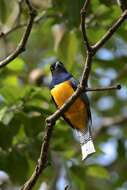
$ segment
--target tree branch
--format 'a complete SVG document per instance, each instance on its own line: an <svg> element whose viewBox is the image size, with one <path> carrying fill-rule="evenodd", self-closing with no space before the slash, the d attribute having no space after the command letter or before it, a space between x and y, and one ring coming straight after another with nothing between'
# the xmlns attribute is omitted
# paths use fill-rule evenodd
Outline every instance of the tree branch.
<svg viewBox="0 0 127 190"><path fill-rule="evenodd" d="M77 88L77 89L69 99L68 97L68 100L56 111L54 112L56 113L54 113L46 119L46 121L47 125L51 125L53 122L55 125L56 120L61 116L62 116L62 115L66 110L67 112L67 110L74 102L82 92L83 89L81 88Z"/></svg>
<svg viewBox="0 0 127 190"><path fill-rule="evenodd" d="M22 12L22 7L24 0L18 0L18 13L15 21L17 24L20 23L20 20Z"/></svg>
<svg viewBox="0 0 127 190"><path fill-rule="evenodd" d="M103 91L116 90L120 90L121 89L121 85L119 83L118 85L106 87L98 88L88 88L88 87L84 90L88 92L89 91L99 91L99 92Z"/></svg>
<svg viewBox="0 0 127 190"><path fill-rule="evenodd" d="M84 69L82 75L80 84L81 88L85 88L87 85L88 80L91 69L92 63L93 54L92 56L93 52L91 48L91 52L87 52L87 53Z"/></svg>
<svg viewBox="0 0 127 190"><path fill-rule="evenodd" d="M35 10L31 5L29 1L30 0L26 0L26 2L28 6L30 12L30 16L27 27L24 33L22 38L17 47L15 51L14 49L14 52L7 57L1 61L0 62L0 68L4 67L5 66L13 60L20 54L24 51L25 51L25 47L29 37L30 33L32 29L33 24L35 16L36 16L36 12Z"/></svg>
<svg viewBox="0 0 127 190"><path fill-rule="evenodd" d="M41 149L40 155L35 169L32 175L29 179L23 186L20 190L31 190L34 186L36 182L40 175L47 166L48 154L49 147L50 141L52 135L53 129L53 125L48 125L45 130L46 130L45 133L44 140L43 138L43 143Z"/></svg>
<svg viewBox="0 0 127 190"><path fill-rule="evenodd" d="M95 54L98 50L99 49L112 37L112 36L121 25L123 22L127 17L127 11L126 9L115 23L113 26L111 26L104 36L94 45L93 44L92 48Z"/></svg>
<svg viewBox="0 0 127 190"><path fill-rule="evenodd" d="M59 13L57 14L58 13L54 14L48 14L50 15L46 14L46 11L43 11L41 15L37 16L34 20L33 24L37 24L42 20L46 19L46 18L61 17L61 15ZM3 36L7 36L13 32L17 30L27 26L27 23L23 23L19 24L15 26L12 28L11 28L4 32L4 31L0 33L0 38L5 37Z"/></svg>
<svg viewBox="0 0 127 190"><path fill-rule="evenodd" d="M47 126L45 134L44 141L42 145L41 151L38 163L31 177L30 178L21 189L22 190L31 190L35 184L39 176L42 172L46 166L46 165L48 158L48 153L49 145L53 130L53 127L57 119L69 108L85 89L89 91L96 91L94 90L96 89L91 89L87 88L87 83L91 69L92 63L92 59L95 53L109 40L114 33L119 27L125 19L127 15L127 12L125 11L118 20L108 31L100 41L91 48L90 48L85 29L85 25L84 24L83 19L85 19L84 13L82 14L81 12L81 19L82 29L84 41L86 45L87 50L87 54L83 71L81 79L81 81L78 87L71 97L54 113L46 119L46 124ZM118 85L114 87L109 87L108 90L119 89L120 89L120 86ZM86 0L82 10L86 9L88 5L88 0ZM101 91L100 90L100 87L95 90ZM107 88L102 88L103 90L107 90Z"/></svg>
<svg viewBox="0 0 127 190"><path fill-rule="evenodd" d="M84 4L82 9L81 10L80 15L81 13L81 27L84 41L84 43L88 51L92 50L91 49L87 36L86 31L86 21L85 23L86 15L86 11L88 7L90 0L86 0Z"/></svg>

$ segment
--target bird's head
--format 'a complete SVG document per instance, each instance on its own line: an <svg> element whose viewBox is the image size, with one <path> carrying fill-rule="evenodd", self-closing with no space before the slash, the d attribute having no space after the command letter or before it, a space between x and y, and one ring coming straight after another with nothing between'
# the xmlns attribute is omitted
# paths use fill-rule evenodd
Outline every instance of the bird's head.
<svg viewBox="0 0 127 190"><path fill-rule="evenodd" d="M54 63L50 66L50 69L53 76L54 72L55 74L63 72L67 72L67 71L62 62L58 61Z"/></svg>
<svg viewBox="0 0 127 190"><path fill-rule="evenodd" d="M72 77L72 76L66 69L63 64L62 62L58 61L54 63L50 66L51 74L52 72L52 77L51 86L55 85L56 84L60 83L66 80L70 80L68 79Z"/></svg>

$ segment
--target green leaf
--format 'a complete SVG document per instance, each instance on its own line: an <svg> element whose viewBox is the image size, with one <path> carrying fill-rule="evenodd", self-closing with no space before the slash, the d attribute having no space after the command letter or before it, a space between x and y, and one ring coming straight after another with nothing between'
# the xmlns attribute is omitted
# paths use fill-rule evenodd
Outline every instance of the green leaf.
<svg viewBox="0 0 127 190"><path fill-rule="evenodd" d="M28 154L31 159L32 160L37 161L40 151L42 143L42 141L43 137L41 136L40 140L39 138L35 136L35 137L30 139L27 145L26 150Z"/></svg>
<svg viewBox="0 0 127 190"><path fill-rule="evenodd" d="M78 51L78 42L77 38L76 33L75 31L71 31L69 32L64 35L62 40L59 46L58 51L58 55L60 59L61 60L67 65L68 65L69 70L72 67L76 60L76 55Z"/></svg>
<svg viewBox="0 0 127 190"><path fill-rule="evenodd" d="M8 149L11 145L12 141L12 137L9 132L9 128L5 125L2 123L0 123L0 147L2 147L4 149Z"/></svg>
<svg viewBox="0 0 127 190"><path fill-rule="evenodd" d="M22 151L21 151L17 149L13 149L9 152L8 159L8 168L7 166L6 170L9 174L12 181L17 183L22 184L26 179L29 167L28 164L25 154L22 154Z"/></svg>
<svg viewBox="0 0 127 190"><path fill-rule="evenodd" d="M69 23L68 22L68 27L78 27L80 24L80 11L83 5L84 1L82 0L77 0L79 1L75 0L66 0L67 2L66 1L67 7L66 5L67 11L67 16Z"/></svg>
<svg viewBox="0 0 127 190"><path fill-rule="evenodd" d="M68 149L70 150L65 150L63 154L63 155L66 159L70 159L74 157L75 153L75 150L73 149Z"/></svg>
<svg viewBox="0 0 127 190"><path fill-rule="evenodd" d="M89 38L92 42L93 43L97 42L105 33L105 30L104 29L100 29L96 31L96 32L95 34L95 29L94 28L91 28L87 29L88 36ZM96 27L95 26L95 28L96 28Z"/></svg>
<svg viewBox="0 0 127 190"><path fill-rule="evenodd" d="M27 116L25 116L22 122L23 123L25 132L28 137L33 137L37 135L38 133L42 131L42 128L43 124L41 116L25 117Z"/></svg>
<svg viewBox="0 0 127 190"><path fill-rule="evenodd" d="M6 171L8 165L8 161L7 156L8 155L7 152L4 151L0 149L0 169L4 171Z"/></svg>
<svg viewBox="0 0 127 190"><path fill-rule="evenodd" d="M24 63L23 59L19 58L17 58L15 59L9 63L7 67L11 70L13 71L20 72L24 70L25 63Z"/></svg>
<svg viewBox="0 0 127 190"><path fill-rule="evenodd" d="M17 113L13 115L13 117L9 123L8 128L9 126L9 130L10 136L11 134L14 138L15 134L16 136L19 131L21 124L21 118L19 117L21 117L19 113Z"/></svg>
<svg viewBox="0 0 127 190"><path fill-rule="evenodd" d="M114 2L110 0L99 0L101 4L104 4L109 7L110 6L113 4L114 4Z"/></svg>
<svg viewBox="0 0 127 190"><path fill-rule="evenodd" d="M3 124L8 125L12 118L13 118L14 112L10 111L7 111L4 115L2 119Z"/></svg>
<svg viewBox="0 0 127 190"><path fill-rule="evenodd" d="M75 186L77 186L76 190L77 189L83 190L87 188L84 187L86 186L85 175L85 168L83 166L77 165L72 165L72 168L71 166L69 173L70 171L71 181L73 179Z"/></svg>
<svg viewBox="0 0 127 190"><path fill-rule="evenodd" d="M10 105L10 104L14 103L23 96L24 92L22 88L18 86L19 87L15 86L7 85L0 88L0 93L3 97L6 103Z"/></svg>
<svg viewBox="0 0 127 190"><path fill-rule="evenodd" d="M96 178L105 179L107 180L111 178L110 177L109 173L104 167L98 166L89 166L89 169L88 167L86 172L88 176L89 175Z"/></svg>
<svg viewBox="0 0 127 190"><path fill-rule="evenodd" d="M7 110L7 107L3 107L0 111L0 120L1 122Z"/></svg>
<svg viewBox="0 0 127 190"><path fill-rule="evenodd" d="M0 0L0 19L2 23L4 23L6 19L6 13L7 15L6 8L6 4L4 0Z"/></svg>
<svg viewBox="0 0 127 190"><path fill-rule="evenodd" d="M9 85L14 86L18 86L19 85L19 81L17 76L13 75L12 76L8 76L4 79L3 84L6 85L6 84Z"/></svg>

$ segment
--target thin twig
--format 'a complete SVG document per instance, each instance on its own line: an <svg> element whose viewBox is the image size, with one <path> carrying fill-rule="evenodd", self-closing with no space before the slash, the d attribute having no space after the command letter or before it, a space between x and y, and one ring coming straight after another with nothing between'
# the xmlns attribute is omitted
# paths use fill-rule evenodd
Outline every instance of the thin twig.
<svg viewBox="0 0 127 190"><path fill-rule="evenodd" d="M26 21L25 23L22 23L17 25L12 28L11 28L4 32L3 30L0 34L0 38L4 38L2 37L7 36L19 29L23 28L27 26L27 25ZM34 23L32 24L37 24L41 21L47 18L59 17L63 16L58 13L59 14L49 14L48 16L45 10L41 15L37 16L34 20Z"/></svg>
<svg viewBox="0 0 127 190"><path fill-rule="evenodd" d="M30 1L26 0L30 13L30 16L27 27L24 33L22 38L17 47L16 50L15 50L7 57L1 61L0 62L0 68L4 67L5 66L13 60L20 54L24 51L25 51L25 47L29 37L30 33L32 29L33 24L35 16L36 16L36 13L35 8L34 10L28 2Z"/></svg>
<svg viewBox="0 0 127 190"><path fill-rule="evenodd" d="M86 0L83 6L83 9L82 7L80 14L81 12L81 25L82 31L84 42L85 45L88 51L92 50L91 49L87 36L86 31L86 25L85 27L86 23L85 21L86 17L86 13L90 0Z"/></svg>
<svg viewBox="0 0 127 190"><path fill-rule="evenodd" d="M122 87L119 85L115 86L113 86L105 88L94 88L96 89L89 88L85 87L87 88L83 88L79 86L77 89L69 99L68 97L68 100L54 113L46 119L46 121L48 124L55 123L56 120L66 111L79 96L79 94L80 96L82 92L87 91L101 91L112 90L119 89Z"/></svg>
<svg viewBox="0 0 127 190"><path fill-rule="evenodd" d="M82 75L80 84L81 88L85 88L87 85L88 80L90 73L92 64L92 60L93 56L92 53L93 55L92 50L91 52L87 52L87 54L85 64Z"/></svg>
<svg viewBox="0 0 127 190"><path fill-rule="evenodd" d="M86 92L91 91L99 91L102 92L100 91L104 92L103 91L116 90L120 90L121 89L121 85L119 83L118 85L106 87L98 88L90 88L86 87L85 91L88 91Z"/></svg>
<svg viewBox="0 0 127 190"><path fill-rule="evenodd" d="M18 0L18 13L16 19L15 23L16 22L18 25L20 22L20 20L22 12L22 5L24 1L25 0Z"/></svg>
<svg viewBox="0 0 127 190"><path fill-rule="evenodd" d="M33 13L34 10L36 12L33 6L32 5L31 0L26 0L26 4L27 4L31 13Z"/></svg>

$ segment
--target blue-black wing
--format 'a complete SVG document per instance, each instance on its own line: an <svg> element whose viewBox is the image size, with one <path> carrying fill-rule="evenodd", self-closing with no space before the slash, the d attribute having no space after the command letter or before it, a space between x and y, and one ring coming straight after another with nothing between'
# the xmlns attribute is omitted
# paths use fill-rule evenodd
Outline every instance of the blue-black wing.
<svg viewBox="0 0 127 190"><path fill-rule="evenodd" d="M93 143L92 138L91 127L92 123L91 116L90 106L88 98L85 92L80 95L80 96L86 106L88 117L88 121L87 128L84 128L84 131L75 130L76 134L75 132L76 135L79 139L79 141L81 145L82 154L82 158L83 160L89 155L95 152L94 144ZM77 87L79 83L79 82L73 78L72 77L70 81L71 83L73 88L75 91Z"/></svg>
<svg viewBox="0 0 127 190"><path fill-rule="evenodd" d="M89 121L92 125L92 119L91 114L89 101L87 96L85 92L80 95L80 96L84 103L86 104L88 116ZM74 90L76 90L79 83L80 82L72 77L70 80L71 83Z"/></svg>

